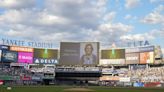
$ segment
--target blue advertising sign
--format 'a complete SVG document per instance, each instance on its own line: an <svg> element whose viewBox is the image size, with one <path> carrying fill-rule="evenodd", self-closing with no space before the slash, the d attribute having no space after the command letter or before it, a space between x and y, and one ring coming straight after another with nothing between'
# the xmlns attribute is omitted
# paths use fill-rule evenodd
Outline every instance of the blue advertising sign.
<svg viewBox="0 0 164 92"><path fill-rule="evenodd" d="M0 49L3 50L9 50L9 46L5 45L0 45Z"/></svg>
<svg viewBox="0 0 164 92"><path fill-rule="evenodd" d="M144 87L144 83L140 82L137 82L132 85L135 87Z"/></svg>
<svg viewBox="0 0 164 92"><path fill-rule="evenodd" d="M140 47L139 50L141 52L147 52L154 51L154 46L147 46L145 47Z"/></svg>
<svg viewBox="0 0 164 92"><path fill-rule="evenodd" d="M2 52L2 60L1 58L2 62L17 62L18 54L18 53L14 51L10 51L4 50Z"/></svg>

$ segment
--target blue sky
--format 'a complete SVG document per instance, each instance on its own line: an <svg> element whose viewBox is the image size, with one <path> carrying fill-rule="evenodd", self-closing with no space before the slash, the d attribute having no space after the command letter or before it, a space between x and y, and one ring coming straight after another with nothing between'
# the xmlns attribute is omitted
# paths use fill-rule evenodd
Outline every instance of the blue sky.
<svg viewBox="0 0 164 92"><path fill-rule="evenodd" d="M133 41L148 40L151 44L156 45L160 45L164 51L164 0L0 0L0 28L1 38L5 37L13 39L17 39L41 41L50 42L55 43L57 48L59 48L60 41L97 41L101 43L102 48L109 47L113 42L118 46L122 46L129 41Z"/></svg>

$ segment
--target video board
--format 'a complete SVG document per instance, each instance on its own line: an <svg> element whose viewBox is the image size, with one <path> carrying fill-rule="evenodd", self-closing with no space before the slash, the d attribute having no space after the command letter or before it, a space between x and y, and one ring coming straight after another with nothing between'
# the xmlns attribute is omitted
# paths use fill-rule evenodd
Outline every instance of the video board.
<svg viewBox="0 0 164 92"><path fill-rule="evenodd" d="M102 50L101 51L101 59L100 64L104 64L102 65L107 64L125 64L125 49L116 49L112 48L114 49Z"/></svg>
<svg viewBox="0 0 164 92"><path fill-rule="evenodd" d="M112 49L108 50L102 50L101 53L101 59L125 59L125 49Z"/></svg>
<svg viewBox="0 0 164 92"><path fill-rule="evenodd" d="M57 64L58 62L58 50L56 49L45 49L35 48L34 51L34 63L45 64Z"/></svg>
<svg viewBox="0 0 164 92"><path fill-rule="evenodd" d="M61 42L60 47L60 60L59 64L64 65L97 65L99 61L99 43L97 42Z"/></svg>

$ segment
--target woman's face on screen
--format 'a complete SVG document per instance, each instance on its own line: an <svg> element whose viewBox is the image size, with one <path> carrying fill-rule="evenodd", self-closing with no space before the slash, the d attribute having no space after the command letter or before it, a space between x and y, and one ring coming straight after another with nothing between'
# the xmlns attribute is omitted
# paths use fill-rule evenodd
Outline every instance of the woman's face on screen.
<svg viewBox="0 0 164 92"><path fill-rule="evenodd" d="M93 46L89 45L85 48L85 51L87 55L91 55L92 53L92 47Z"/></svg>

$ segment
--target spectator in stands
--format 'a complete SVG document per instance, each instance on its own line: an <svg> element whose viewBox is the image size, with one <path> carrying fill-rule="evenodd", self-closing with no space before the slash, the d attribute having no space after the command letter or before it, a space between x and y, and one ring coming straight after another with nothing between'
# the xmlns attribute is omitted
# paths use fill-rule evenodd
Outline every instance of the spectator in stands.
<svg viewBox="0 0 164 92"><path fill-rule="evenodd" d="M93 53L94 48L93 48L92 44L86 44L84 49L85 53L86 54L82 55L81 59L81 63L84 64L96 64L97 62L97 56L94 54Z"/></svg>

